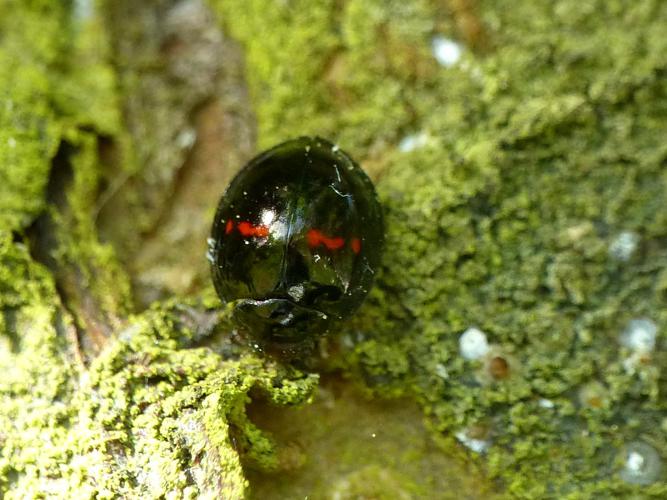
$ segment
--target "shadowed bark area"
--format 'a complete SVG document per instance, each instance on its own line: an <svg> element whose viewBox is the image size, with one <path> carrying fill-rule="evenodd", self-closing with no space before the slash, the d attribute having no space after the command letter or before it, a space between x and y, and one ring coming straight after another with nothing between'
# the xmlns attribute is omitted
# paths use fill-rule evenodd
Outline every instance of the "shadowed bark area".
<svg viewBox="0 0 667 500"><path fill-rule="evenodd" d="M667 3L659 1L406 0L175 0L72 2L0 0L0 374L0 498L288 498L665 498L667 449L667 142ZM260 355L242 343L209 282L206 242L215 207L230 177L257 151L301 134L327 137L350 153L376 180L387 223L387 252L373 290L357 315L321 341L308 373Z"/></svg>
<svg viewBox="0 0 667 500"><path fill-rule="evenodd" d="M203 257L214 208L231 175L246 161L254 150L255 136L254 118L245 83L242 53L239 45L223 34L212 11L201 1L184 1L126 2L109 2L104 12L111 36L113 59L123 94L123 112L132 144L132 161L130 165L111 164L98 221L101 234L113 241L132 278L136 304L142 308L154 301L176 293L188 293L200 289L208 280L208 265ZM135 214L131 224L127 225L127 213Z"/></svg>

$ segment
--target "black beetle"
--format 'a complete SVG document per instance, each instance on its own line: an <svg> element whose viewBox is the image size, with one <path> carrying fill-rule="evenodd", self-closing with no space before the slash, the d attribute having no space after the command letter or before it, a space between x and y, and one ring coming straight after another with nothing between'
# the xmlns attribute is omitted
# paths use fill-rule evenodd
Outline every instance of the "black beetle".
<svg viewBox="0 0 667 500"><path fill-rule="evenodd" d="M312 347L318 335L327 331L331 321L343 319L357 309L371 286L381 258L384 235L382 211L372 183L360 167L345 153L332 143L320 138L301 137L275 146L250 161L231 182L217 208L209 242L209 256L215 288L221 299L234 304L234 317L245 328L256 348L293 356Z"/></svg>

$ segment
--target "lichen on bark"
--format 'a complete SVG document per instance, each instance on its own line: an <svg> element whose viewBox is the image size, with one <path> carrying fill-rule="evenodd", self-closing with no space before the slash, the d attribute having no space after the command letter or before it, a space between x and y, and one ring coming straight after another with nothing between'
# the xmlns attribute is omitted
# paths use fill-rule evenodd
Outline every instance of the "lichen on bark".
<svg viewBox="0 0 667 500"><path fill-rule="evenodd" d="M658 275L664 274L667 221L665 126L667 81L664 37L660 34L667 12L661 2L559 2L555 3L449 2L450 20L431 2L350 2L322 2L312 9L302 1L266 12L261 2L216 2L229 30L246 44L251 89L260 115L260 143L270 144L282 136L316 132L336 139L374 171L387 213L387 264L361 317L342 333L355 342L346 357L354 371L380 393L407 393L419 398L435 432L454 433L470 430L491 442L486 461L491 475L502 480L509 493L520 497L663 496L665 481L638 489L618 480L621 443L642 438L664 452L666 444L660 426L666 415L664 364L665 294ZM663 340L641 367L629 368L631 355L619 343L619 335L634 317L648 317L657 324ZM473 325L485 331L505 365L498 380L458 354L458 335ZM458 65L439 69L428 50L430 38L442 30L456 38L457 19L476 17L480 44L474 43L475 30L458 32L460 38L472 37ZM640 246L628 260L618 260L610 249L624 231L638 235ZM600 407L588 407L577 394L593 380L605 389ZM420 132L428 138L424 146L406 153L395 147L404 135Z"/></svg>
<svg viewBox="0 0 667 500"><path fill-rule="evenodd" d="M297 373L219 342L216 349L192 345L225 324L204 294L194 305L184 301L159 305L139 316L130 316L131 303L128 276L110 245L101 243L97 234L100 196L108 169L134 158L121 126L115 71L108 61L108 44L99 15L83 19L74 16L69 3L39 2L10 2L2 7L3 34L0 57L7 61L0 74L0 86L9 98L3 103L1 160L0 299L2 342L0 361L4 375L0 388L2 432L0 436L0 489L3 497L115 498L119 496L242 497L247 486L236 449L243 448L248 460L270 469L276 461L271 440L249 422L243 410L251 392L278 405L306 402L315 387L317 375ZM108 159L109 142L116 149Z"/></svg>

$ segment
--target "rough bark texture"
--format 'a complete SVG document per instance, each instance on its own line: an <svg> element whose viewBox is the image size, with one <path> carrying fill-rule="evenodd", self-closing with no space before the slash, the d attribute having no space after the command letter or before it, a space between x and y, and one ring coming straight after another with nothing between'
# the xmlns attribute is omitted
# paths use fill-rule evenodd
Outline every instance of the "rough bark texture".
<svg viewBox="0 0 667 500"><path fill-rule="evenodd" d="M667 5L664 1L402 0L194 0L104 1L0 0L0 374L0 497L272 498L664 498L667 494L667 162ZM259 356L234 338L234 329L208 282L205 241L216 203L232 173L257 150L298 134L329 137L361 162L377 183L388 223L386 258L375 287L359 314L323 342L311 374ZM471 326L483 331L491 344L484 358L468 360L461 356L458 339ZM433 55L432 41L442 36L458 42L461 58L443 67ZM653 450L642 456L658 469L641 481L632 475L627 449ZM627 341L629 325L655 327L655 344Z"/></svg>

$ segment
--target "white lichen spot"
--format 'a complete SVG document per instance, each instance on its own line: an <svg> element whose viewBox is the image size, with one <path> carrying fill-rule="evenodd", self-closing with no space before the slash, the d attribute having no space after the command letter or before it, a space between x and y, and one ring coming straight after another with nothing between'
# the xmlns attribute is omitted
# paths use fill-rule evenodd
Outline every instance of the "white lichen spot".
<svg viewBox="0 0 667 500"><path fill-rule="evenodd" d="M92 18L95 12L95 0L75 0L73 7L73 15L76 20L80 21L84 21Z"/></svg>
<svg viewBox="0 0 667 500"><path fill-rule="evenodd" d="M12 137L10 137L7 139L7 143L8 147L13 149L16 147L17 143L16 139Z"/></svg>
<svg viewBox="0 0 667 500"><path fill-rule="evenodd" d="M483 453L487 451L491 443L488 440L477 437L470 436L470 430L462 430L455 433L455 436L458 441L472 451L476 453Z"/></svg>
<svg viewBox="0 0 667 500"><path fill-rule="evenodd" d="M460 353L464 359L471 360L479 359L486 355L489 350L489 346L486 335L485 333L474 327L470 327L459 337L459 349Z"/></svg>
<svg viewBox="0 0 667 500"><path fill-rule="evenodd" d="M423 147L428 143L429 139L429 135L424 132L419 132L419 133L407 135L408 136L403 137L399 143L398 148L401 152L410 152Z"/></svg>
<svg viewBox="0 0 667 500"><path fill-rule="evenodd" d="M614 238L610 244L609 249L609 255L613 258L620 261L628 261L636 250L639 242L639 237L636 233L629 231L623 231Z"/></svg>
<svg viewBox="0 0 667 500"><path fill-rule="evenodd" d="M539 400L538 401L538 405L542 408L548 409L552 409L555 407L555 403L549 399L543 398Z"/></svg>
<svg viewBox="0 0 667 500"><path fill-rule="evenodd" d="M462 46L458 43L452 40L439 35L433 38L431 44L433 55L439 64L445 67L450 67L456 64L460 60L462 53Z"/></svg>
<svg viewBox="0 0 667 500"><path fill-rule="evenodd" d="M631 320L620 336L620 341L621 345L634 351L645 352L650 352L654 350L658 331L657 326L653 321L647 318L640 318Z"/></svg>
<svg viewBox="0 0 667 500"><path fill-rule="evenodd" d="M627 444L623 452L623 467L620 472L620 478L627 483L641 485L648 485L653 483L660 477L662 470L662 461L657 451L651 446L644 442L638 441L634 441Z"/></svg>
<svg viewBox="0 0 667 500"><path fill-rule="evenodd" d="M176 144L179 148L184 149L190 149L194 144L197 138L197 134L194 128L186 128L180 132L176 138Z"/></svg>
<svg viewBox="0 0 667 500"><path fill-rule="evenodd" d="M449 378L449 374L447 369L444 364L440 363L437 363L435 367L435 371L436 375L443 379L447 379Z"/></svg>

